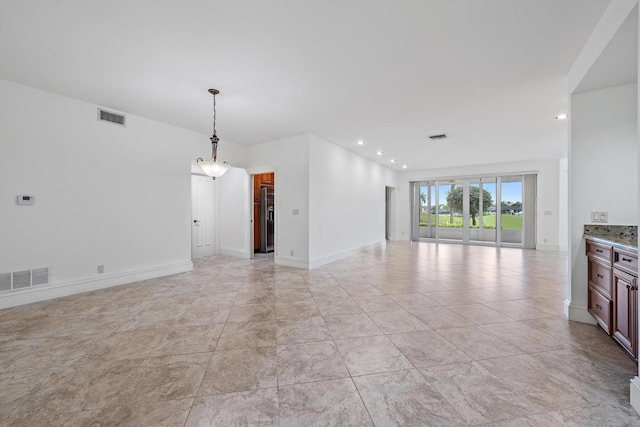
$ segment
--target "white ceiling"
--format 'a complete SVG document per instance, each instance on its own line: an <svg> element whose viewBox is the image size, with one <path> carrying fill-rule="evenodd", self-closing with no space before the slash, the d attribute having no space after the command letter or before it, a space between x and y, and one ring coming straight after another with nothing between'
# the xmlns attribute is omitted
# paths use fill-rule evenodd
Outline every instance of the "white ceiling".
<svg viewBox="0 0 640 427"><path fill-rule="evenodd" d="M584 92L633 83L637 83L638 75L638 15L636 6L610 41L574 91L574 93Z"/></svg>
<svg viewBox="0 0 640 427"><path fill-rule="evenodd" d="M297 134L312 133L395 169L406 163L412 169L560 157L566 153L567 123L553 119L567 110L566 75L610 0L324 0L320 1L116 0L101 2L82 0L0 0L0 77L9 80L208 134L211 130L211 98L206 89L219 88L217 130L220 138L248 145ZM447 142L429 142L427 136L447 132ZM355 144L359 138L367 143L360 148Z"/></svg>

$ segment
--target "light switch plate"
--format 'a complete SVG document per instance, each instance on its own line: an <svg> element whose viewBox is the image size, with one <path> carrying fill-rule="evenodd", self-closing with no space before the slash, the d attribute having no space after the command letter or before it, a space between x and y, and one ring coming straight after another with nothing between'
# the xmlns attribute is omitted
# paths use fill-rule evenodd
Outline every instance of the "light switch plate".
<svg viewBox="0 0 640 427"><path fill-rule="evenodd" d="M607 223L608 221L608 212L606 211L591 211L591 222L598 223Z"/></svg>

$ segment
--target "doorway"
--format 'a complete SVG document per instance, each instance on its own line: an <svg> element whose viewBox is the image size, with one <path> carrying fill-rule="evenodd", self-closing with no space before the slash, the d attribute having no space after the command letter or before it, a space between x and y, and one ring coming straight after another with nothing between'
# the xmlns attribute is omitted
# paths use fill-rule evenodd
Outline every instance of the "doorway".
<svg viewBox="0 0 640 427"><path fill-rule="evenodd" d="M253 174L253 249L254 253L269 253L274 252L275 248L275 173Z"/></svg>
<svg viewBox="0 0 640 427"><path fill-rule="evenodd" d="M214 213L214 203L215 181L209 177L195 174L191 176L192 214L191 222L192 236L192 258L196 258L213 255L215 251L214 236L215 238L214 227L215 222Z"/></svg>
<svg viewBox="0 0 640 427"><path fill-rule="evenodd" d="M386 186L385 189L385 240L393 240L393 236L394 208L394 188Z"/></svg>

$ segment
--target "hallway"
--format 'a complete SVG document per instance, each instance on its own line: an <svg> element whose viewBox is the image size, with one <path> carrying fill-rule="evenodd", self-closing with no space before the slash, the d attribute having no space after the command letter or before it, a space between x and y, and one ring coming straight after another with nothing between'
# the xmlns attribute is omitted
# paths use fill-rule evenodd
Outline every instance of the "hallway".
<svg viewBox="0 0 640 427"><path fill-rule="evenodd" d="M270 256L248 261L219 256L198 259L192 272L0 311L0 424L10 426L80 425L229 426L235 425L442 426L637 426L640 420L629 404L629 380L637 374L637 367L599 327L566 321L562 316L566 282L566 257L555 252L425 243L393 242L308 272L274 265Z"/></svg>

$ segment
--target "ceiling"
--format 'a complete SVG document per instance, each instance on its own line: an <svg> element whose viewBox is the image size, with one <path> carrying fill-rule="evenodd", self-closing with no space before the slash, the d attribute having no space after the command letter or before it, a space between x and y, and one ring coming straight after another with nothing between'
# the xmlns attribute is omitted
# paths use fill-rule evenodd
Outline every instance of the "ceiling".
<svg viewBox="0 0 640 427"><path fill-rule="evenodd" d="M567 73L610 0L333 0L311 1L187 0L183 2L151 0L94 2L83 0L0 0L0 78L208 134L211 130L211 87L221 90L217 98L217 131L221 139L248 145L310 132L396 170L406 163L409 170L544 158L557 158L566 155L567 123L554 118L567 110ZM428 135L447 133L447 141L429 142Z"/></svg>
<svg viewBox="0 0 640 427"><path fill-rule="evenodd" d="M636 6L612 38L576 88L573 93L579 93L628 84L637 83L638 75L638 14Z"/></svg>

